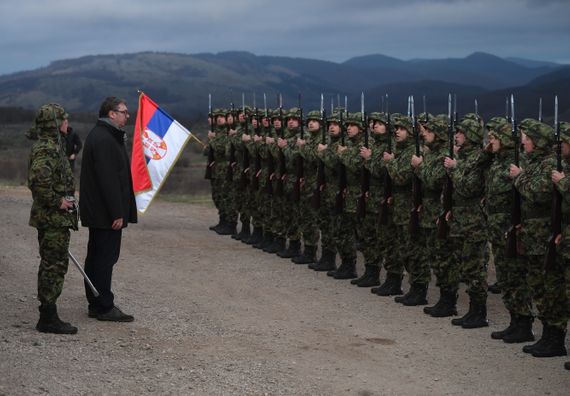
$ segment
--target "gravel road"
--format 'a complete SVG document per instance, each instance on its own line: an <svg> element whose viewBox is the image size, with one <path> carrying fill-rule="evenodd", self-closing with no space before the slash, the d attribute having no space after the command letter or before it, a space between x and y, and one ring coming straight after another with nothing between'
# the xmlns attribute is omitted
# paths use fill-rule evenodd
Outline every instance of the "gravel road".
<svg viewBox="0 0 570 396"><path fill-rule="evenodd" d="M450 325L449 319L435 319L422 314L422 307L405 307L342 281L337 281L274 255L269 255L206 229L216 221L215 210L206 206L157 201L137 225L129 226L124 234L121 258L115 269L114 288L117 306L136 316L134 323L107 323L88 318L81 277L71 263L59 305L60 316L80 328L76 336L45 335L34 330L38 315L35 295L38 252L36 231L27 225L31 196L25 188L0 186L0 395L52 394L57 395L102 394L266 395L515 395L568 395L570 373L562 367L569 358L536 359L521 352L521 345L509 345L489 339L490 332L506 326L508 319L499 297L491 294L489 304L490 328L463 330ZM72 233L72 250L81 262L86 253L87 230ZM467 305L465 293L461 292L459 307L464 312ZM435 301L437 291L431 286L430 303Z"/></svg>

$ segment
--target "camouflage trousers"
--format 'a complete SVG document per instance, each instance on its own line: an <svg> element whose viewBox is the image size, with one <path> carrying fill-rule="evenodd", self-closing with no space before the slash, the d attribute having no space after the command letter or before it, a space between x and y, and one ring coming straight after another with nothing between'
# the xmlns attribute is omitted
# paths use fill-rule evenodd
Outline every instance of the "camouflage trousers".
<svg viewBox="0 0 570 396"><path fill-rule="evenodd" d="M41 259L38 272L38 299L42 305L51 304L55 304L62 291L64 282L64 278L68 268L68 253L70 238L70 230L67 228L44 228L38 230L39 251Z"/></svg>
<svg viewBox="0 0 570 396"><path fill-rule="evenodd" d="M469 295L471 302L479 304L485 304L487 299L487 265L488 261L487 252L487 242L485 237L479 239L470 237L462 237L458 239L458 261L457 265L458 273L457 277L459 281L467 285L466 293Z"/></svg>
<svg viewBox="0 0 570 396"><path fill-rule="evenodd" d="M336 219L337 215L333 215L332 207L323 203L318 211L318 226L320 231L321 237L321 247L323 251L325 250L336 251L335 242L335 238L337 222Z"/></svg>
<svg viewBox="0 0 570 396"><path fill-rule="evenodd" d="M335 216L336 223L335 232L333 238L333 246L335 246L343 262L356 262L357 254L356 255L355 241L356 217L355 213L346 213L346 212Z"/></svg>
<svg viewBox="0 0 570 396"><path fill-rule="evenodd" d="M446 239L439 239L437 236L437 230L435 229L426 229L427 235L425 257L429 259L436 281L436 286L441 289L450 290L457 290L459 286L458 255L458 247L459 241L454 237L450 236Z"/></svg>
<svg viewBox="0 0 570 396"><path fill-rule="evenodd" d="M507 214L500 214L498 215L489 216L488 223L489 238L492 245L492 249L497 275L497 280L500 285L503 292L502 297L504 305L509 312L524 316L532 316L531 303L531 294L527 280L528 268L527 258L523 256L515 258L505 258L505 251L506 244L505 235L509 219Z"/></svg>
<svg viewBox="0 0 570 396"><path fill-rule="evenodd" d="M213 180L212 187L212 197L220 215L225 217L228 222L233 223L237 222L238 214L235 198L236 194L233 180L227 180L224 172L219 172Z"/></svg>
<svg viewBox="0 0 570 396"><path fill-rule="evenodd" d="M292 239L299 239L300 237L298 229L298 211L297 204L291 201L290 193L286 191L282 197L278 197L274 196L272 203L271 215L270 220L271 231L275 234L282 237Z"/></svg>
<svg viewBox="0 0 570 396"><path fill-rule="evenodd" d="M397 236L395 246L395 256L400 263L403 263L404 267L409 275L409 284L417 283L424 284L428 284L431 279L431 275L429 258L425 256L427 235L426 234L426 229L420 228L418 234L412 237L410 233L408 225L397 225Z"/></svg>
<svg viewBox="0 0 570 396"><path fill-rule="evenodd" d="M298 206L298 212L296 217L298 221L298 228L299 232L302 237L305 247L310 246L317 246L319 241L318 214L316 210L312 206L311 199L312 201L312 194L306 194L302 196Z"/></svg>
<svg viewBox="0 0 570 396"><path fill-rule="evenodd" d="M390 221L385 226L379 223L379 214L371 211L366 213L366 217L359 222L359 229L363 244L363 248L362 252L365 260L365 265L370 265L379 266L383 263L385 270L390 273L403 274L403 265L396 256L395 245L397 237L396 226Z"/></svg>

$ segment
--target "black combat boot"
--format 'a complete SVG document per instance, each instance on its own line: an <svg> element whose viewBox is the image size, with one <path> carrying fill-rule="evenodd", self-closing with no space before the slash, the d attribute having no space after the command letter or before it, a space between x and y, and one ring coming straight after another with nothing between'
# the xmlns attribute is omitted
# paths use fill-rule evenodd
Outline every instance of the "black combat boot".
<svg viewBox="0 0 570 396"><path fill-rule="evenodd" d="M332 250L324 249L321 256L320 260L314 264L310 264L309 267L318 272L331 271L336 268L335 262L336 258L336 252Z"/></svg>
<svg viewBox="0 0 570 396"><path fill-rule="evenodd" d="M486 302L480 302L476 303L470 304L470 310L471 314L464 319L462 325L461 323L462 328L467 329L486 327L490 324L487 319L487 313Z"/></svg>
<svg viewBox="0 0 570 396"><path fill-rule="evenodd" d="M402 283L403 275L395 273L388 273L385 281L380 287L372 288L371 291L372 293L377 295L382 296L403 295L403 291L401 287Z"/></svg>
<svg viewBox="0 0 570 396"><path fill-rule="evenodd" d="M451 319L451 324L455 326L462 326L465 321L474 313L474 306L475 304L470 300L468 313L465 313L462 317Z"/></svg>
<svg viewBox="0 0 570 396"><path fill-rule="evenodd" d="M296 264L310 264L315 262L316 260L316 255L317 247L315 246L305 246L304 250L302 254L291 259Z"/></svg>
<svg viewBox="0 0 570 396"><path fill-rule="evenodd" d="M492 332L491 334L491 338L494 339L503 339L506 335L511 333L514 330L517 318L516 314L512 312L508 312L510 313L510 323L508 327L503 330L499 331Z"/></svg>
<svg viewBox="0 0 570 396"><path fill-rule="evenodd" d="M457 289L440 289L441 296L440 301L429 309L429 312L425 312L429 307L424 308L424 313L428 313L431 317L447 317L457 315L456 303L458 298Z"/></svg>
<svg viewBox="0 0 570 396"><path fill-rule="evenodd" d="M292 258L300 255L300 252L301 244L300 240L291 240L290 239L288 248L284 248L277 252L277 256L284 258Z"/></svg>
<svg viewBox="0 0 570 396"><path fill-rule="evenodd" d="M355 284L359 287L369 287L381 285L379 279L380 273L380 267L377 265L365 265L365 272L360 278L351 280L351 284Z"/></svg>
<svg viewBox="0 0 570 396"><path fill-rule="evenodd" d="M402 304L406 306L412 306L423 305L427 304L426 295L427 297L428 284L413 283L411 287L411 292L408 298L403 300Z"/></svg>
<svg viewBox="0 0 570 396"><path fill-rule="evenodd" d="M515 328L508 334L503 337L503 342L508 343L519 343L533 341L536 340L532 331L533 316L521 316L517 315L517 320L515 323Z"/></svg>
<svg viewBox="0 0 570 396"><path fill-rule="evenodd" d="M348 279L352 279L357 277L356 268L356 259L352 259L348 260L343 260L340 266L333 272L335 273L331 276L335 279L340 280Z"/></svg>
<svg viewBox="0 0 570 396"><path fill-rule="evenodd" d="M238 240L243 241L248 239L251 235L250 226L250 222L248 221L242 221L242 224L240 232L234 235L232 235L232 238Z"/></svg>
<svg viewBox="0 0 570 396"><path fill-rule="evenodd" d="M253 245L254 248L261 249L263 250L272 244L274 240L274 234L268 231L267 230L264 234L262 239L257 243Z"/></svg>
<svg viewBox="0 0 570 396"><path fill-rule="evenodd" d="M268 253L276 253L285 249L286 245L286 238L280 236L276 236L273 242L273 243L263 250L264 251Z"/></svg>
<svg viewBox="0 0 570 396"><path fill-rule="evenodd" d="M570 362L566 362L564 365L564 367L566 370L570 370Z"/></svg>
<svg viewBox="0 0 570 396"><path fill-rule="evenodd" d="M219 235L232 235L237 233L237 222L226 222L223 227L222 227L217 231Z"/></svg>
<svg viewBox="0 0 570 396"><path fill-rule="evenodd" d="M246 239L242 239L242 242L247 244L249 245L253 245L258 243L262 240L263 236L263 232L262 227L254 227L253 232L250 237Z"/></svg>
<svg viewBox="0 0 570 396"><path fill-rule="evenodd" d="M73 326L69 323L61 321L57 313L57 308L55 304L49 304L39 306L40 318L35 328L40 332L46 333L61 334L76 334L78 330L77 327Z"/></svg>
<svg viewBox="0 0 570 396"><path fill-rule="evenodd" d="M221 214L220 213L218 223L215 225L209 227L210 230L217 232L217 231L225 222L225 217Z"/></svg>
<svg viewBox="0 0 570 396"><path fill-rule="evenodd" d="M410 284L410 287L408 291L403 295L399 295L394 298L394 301L397 303L402 303L407 299L409 298L412 293L412 287Z"/></svg>
<svg viewBox="0 0 570 396"><path fill-rule="evenodd" d="M500 286L498 282L496 282L493 284L488 286L488 290L490 293L497 294L501 294L502 291Z"/></svg>
<svg viewBox="0 0 570 396"><path fill-rule="evenodd" d="M529 345L525 345L522 349L523 352L531 354L535 348L539 347L543 343L544 343L549 336L549 332L553 328L548 326L543 323L543 331L541 337L538 341L534 343Z"/></svg>
<svg viewBox="0 0 570 396"><path fill-rule="evenodd" d="M565 347L565 339L566 333L565 329L562 329L546 325L544 331L547 334L540 339L545 341L541 343L539 342L531 351L532 356L537 357L548 357L565 356L567 355L567 351Z"/></svg>

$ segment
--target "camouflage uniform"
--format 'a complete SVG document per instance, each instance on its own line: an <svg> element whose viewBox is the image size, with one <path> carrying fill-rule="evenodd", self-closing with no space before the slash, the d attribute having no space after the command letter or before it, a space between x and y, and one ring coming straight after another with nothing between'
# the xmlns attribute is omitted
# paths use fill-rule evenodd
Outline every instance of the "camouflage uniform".
<svg viewBox="0 0 570 396"><path fill-rule="evenodd" d="M527 348L526 352L530 352L535 356L556 356L567 353L564 347L564 337L568 319L568 301L565 295L563 269L561 261L556 261L555 268L545 272L544 265L544 258L546 254L546 242L551 234L550 219L552 199L552 189L551 172L556 169L556 158L550 153L553 145L553 131L551 127L538 121L530 119L524 119L520 125L520 129L533 141L535 148L531 153L525 153L527 162L521 173L514 180L514 184L521 195L522 226L520 233L520 238L524 254L528 259L528 284L538 312L538 317L544 326L543 337L534 347ZM551 337L556 337L558 353L552 354L553 350L547 351L537 346Z"/></svg>
<svg viewBox="0 0 570 396"><path fill-rule="evenodd" d="M487 287L487 268L485 254L487 242L486 224L481 205L485 187L484 170L489 157L480 149L483 138L483 131L480 119L474 114L467 114L456 126L457 131L465 134L465 142L458 153L457 166L448 170L453 183L454 200L453 215L450 227L450 235L457 239L459 258L457 265L458 278L467 285L467 293L470 299L470 307L468 313L461 318L452 320L453 324L468 328L487 326L486 313Z"/></svg>
<svg viewBox="0 0 570 396"><path fill-rule="evenodd" d="M74 195L74 181L72 172L64 150L64 139L58 129L68 116L60 105L53 104L41 106L36 115L35 126L27 136L36 141L31 150L28 167L28 188L32 191L33 202L28 224L38 230L39 251L41 259L38 272L38 299L40 303L40 322L38 322L37 329L44 332L67 333L76 333L78 329L58 319L57 315L56 302L62 291L64 280L68 267L68 252L70 237L70 229L77 230L77 212L59 209L63 198Z"/></svg>

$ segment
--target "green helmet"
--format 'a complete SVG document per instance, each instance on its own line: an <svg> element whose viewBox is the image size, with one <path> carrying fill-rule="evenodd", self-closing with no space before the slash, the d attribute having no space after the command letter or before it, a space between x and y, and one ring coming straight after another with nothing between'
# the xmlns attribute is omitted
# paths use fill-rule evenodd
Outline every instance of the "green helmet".
<svg viewBox="0 0 570 396"><path fill-rule="evenodd" d="M387 123L387 114L385 113L377 112L373 112L368 115L368 120L378 121L386 125Z"/></svg>
<svg viewBox="0 0 570 396"><path fill-rule="evenodd" d="M419 124L425 125L425 123L431 121L434 117L434 115L430 113L421 113L417 116L417 120Z"/></svg>
<svg viewBox="0 0 570 396"><path fill-rule="evenodd" d="M570 122L560 122L560 129L561 141L570 144Z"/></svg>
<svg viewBox="0 0 570 396"><path fill-rule="evenodd" d="M487 125L488 131L489 136L493 136L500 140L501 146L507 149L512 149L515 147L514 142L512 136L512 128L511 124L506 121L503 117L504 122L495 124L491 124L494 126L491 128L489 128L489 124L493 119L489 121ZM502 118L500 117L494 117L497 118Z"/></svg>
<svg viewBox="0 0 570 396"><path fill-rule="evenodd" d="M498 130L502 129L504 125L508 124L510 125L507 119L503 117L494 117L489 120L485 126L488 131Z"/></svg>
<svg viewBox="0 0 570 396"><path fill-rule="evenodd" d="M222 108L217 108L212 111L212 115L215 117L220 116L224 116L224 118L229 111L225 111L227 110Z"/></svg>
<svg viewBox="0 0 570 396"><path fill-rule="evenodd" d="M335 113L329 115L327 118L327 122L332 122L341 124L340 123L340 113L336 112L333 112Z"/></svg>
<svg viewBox="0 0 570 396"><path fill-rule="evenodd" d="M344 121L345 125L350 125L348 124L356 125L360 128L362 129L363 128L362 119L362 114L361 112L357 112L355 113L349 113Z"/></svg>
<svg viewBox="0 0 570 396"><path fill-rule="evenodd" d="M479 119L477 115L473 113L469 113L464 116L455 126L456 130L464 133L466 138L471 142L476 144L480 144L483 140L483 128Z"/></svg>
<svg viewBox="0 0 570 396"><path fill-rule="evenodd" d="M36 113L35 120L35 127L39 129L49 129L58 128L62 124L64 120L68 119L68 113L66 113L63 107L55 103L51 103L46 105L41 106Z"/></svg>
<svg viewBox="0 0 570 396"><path fill-rule="evenodd" d="M320 111L315 110L309 112L306 117L306 121L313 120L320 121L321 119L321 115Z"/></svg>
<svg viewBox="0 0 570 396"><path fill-rule="evenodd" d="M405 129L409 132L411 133L412 129L412 123L411 119L407 116L399 113L392 113L391 118L392 124L396 130L399 126Z"/></svg>
<svg viewBox="0 0 570 396"><path fill-rule="evenodd" d="M300 118L301 114L301 110L297 107L293 107L286 112L285 118Z"/></svg>
<svg viewBox="0 0 570 396"><path fill-rule="evenodd" d="M554 143L554 132L553 128L546 124L534 119L528 118L520 122L519 127L527 136L531 138L535 146L539 149L547 149L551 148Z"/></svg>
<svg viewBox="0 0 570 396"><path fill-rule="evenodd" d="M424 127L435 134L438 139L446 141L448 138L447 134L448 130L448 125L447 115L443 114L440 114L436 116L430 116L427 122L422 123Z"/></svg>

